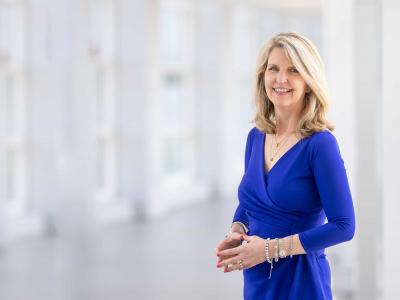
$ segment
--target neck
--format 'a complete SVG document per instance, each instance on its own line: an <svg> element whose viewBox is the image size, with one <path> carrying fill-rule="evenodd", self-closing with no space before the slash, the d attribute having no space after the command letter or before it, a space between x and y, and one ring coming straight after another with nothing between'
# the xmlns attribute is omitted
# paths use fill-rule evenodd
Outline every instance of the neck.
<svg viewBox="0 0 400 300"><path fill-rule="evenodd" d="M295 132L296 130L299 119L299 113L298 111L275 108L276 128L276 134L278 135L291 134Z"/></svg>

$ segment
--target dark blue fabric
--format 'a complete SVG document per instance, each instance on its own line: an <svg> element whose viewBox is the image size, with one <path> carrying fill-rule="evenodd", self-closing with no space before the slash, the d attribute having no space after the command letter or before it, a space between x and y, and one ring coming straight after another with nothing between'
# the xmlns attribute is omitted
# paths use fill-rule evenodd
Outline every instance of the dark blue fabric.
<svg viewBox="0 0 400 300"><path fill-rule="evenodd" d="M254 235L264 238L279 238L298 233L306 254L296 255L291 258L280 259L274 266L271 279L268 279L270 265L265 262L244 271L244 300L285 299L332 299L330 267L324 251L327 247L352 239L355 229L355 220L353 204L345 168L336 139L331 132L327 130L315 133L299 141L281 157L266 175L264 169L264 152L265 134L254 127L248 134L245 153L245 171L238 189L239 204L232 220L245 223L249 229L248 235Z"/></svg>

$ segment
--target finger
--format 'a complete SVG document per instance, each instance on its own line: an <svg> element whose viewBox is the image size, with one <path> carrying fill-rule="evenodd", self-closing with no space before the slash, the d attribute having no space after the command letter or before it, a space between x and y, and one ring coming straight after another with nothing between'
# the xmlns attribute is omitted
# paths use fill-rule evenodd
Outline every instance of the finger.
<svg viewBox="0 0 400 300"><path fill-rule="evenodd" d="M242 257L244 256L236 256L225 260L219 263L219 264L222 268L222 266L227 266L231 265L240 264L241 261L243 263L244 258Z"/></svg>
<svg viewBox="0 0 400 300"><path fill-rule="evenodd" d="M245 241L249 242L254 238L251 236L249 236L245 234L244 233L243 238Z"/></svg>
<svg viewBox="0 0 400 300"><path fill-rule="evenodd" d="M232 256L225 258L220 261L217 263L217 267L220 268L226 266L227 266L233 262L235 262L239 260L238 256Z"/></svg>
<svg viewBox="0 0 400 300"><path fill-rule="evenodd" d="M242 261L241 265L239 262L234 263L236 264L232 264L226 267L226 272L229 272L237 270L240 271L246 268L246 267Z"/></svg>
<svg viewBox="0 0 400 300"><path fill-rule="evenodd" d="M217 263L217 267L222 267L221 262L222 262L226 259L229 259L235 256L227 256L229 257L219 258L218 257Z"/></svg>
<svg viewBox="0 0 400 300"><path fill-rule="evenodd" d="M226 239L228 238L225 239L217 245L216 250L215 248L216 252L217 253L226 249L229 249L230 248L228 243L230 242Z"/></svg>
<svg viewBox="0 0 400 300"><path fill-rule="evenodd" d="M235 241L243 241L244 239L244 234L238 233L235 235L230 237Z"/></svg>
<svg viewBox="0 0 400 300"><path fill-rule="evenodd" d="M226 243L225 239L226 240L225 238L223 241L218 244L216 248L216 252L223 250L224 250L224 246Z"/></svg>
<svg viewBox="0 0 400 300"><path fill-rule="evenodd" d="M239 254L243 247L241 246L240 246L233 248L224 250L217 253L218 256L224 256L235 255Z"/></svg>
<svg viewBox="0 0 400 300"><path fill-rule="evenodd" d="M217 260L218 262L218 263L230 258L235 257L233 256L219 256Z"/></svg>

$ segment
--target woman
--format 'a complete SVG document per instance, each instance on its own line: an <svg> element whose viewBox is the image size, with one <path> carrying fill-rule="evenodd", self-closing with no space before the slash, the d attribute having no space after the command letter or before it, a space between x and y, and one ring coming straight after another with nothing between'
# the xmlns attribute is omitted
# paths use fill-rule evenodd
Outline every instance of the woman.
<svg viewBox="0 0 400 300"><path fill-rule="evenodd" d="M279 299L332 299L330 269L324 250L329 247L352 239L355 231L355 219L353 205L344 163L341 157L336 139L332 134L333 127L326 119L328 101L323 64L316 48L307 38L295 33L282 33L271 39L263 48L257 68L255 101L257 110L254 120L256 126L248 134L245 153L245 172L238 189L239 202L229 234L217 247L218 266L226 272L243 269L244 281L244 300Z"/></svg>

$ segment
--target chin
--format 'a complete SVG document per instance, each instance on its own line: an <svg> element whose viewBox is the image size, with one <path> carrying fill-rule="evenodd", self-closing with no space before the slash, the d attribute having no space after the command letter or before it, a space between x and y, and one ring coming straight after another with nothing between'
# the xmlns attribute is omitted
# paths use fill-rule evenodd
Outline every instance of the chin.
<svg viewBox="0 0 400 300"><path fill-rule="evenodd" d="M274 106L279 107L287 107L294 106L295 104L295 103L291 101L287 101L277 100L279 101L275 101L273 102Z"/></svg>

